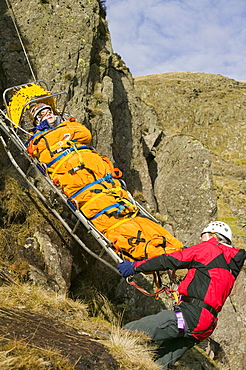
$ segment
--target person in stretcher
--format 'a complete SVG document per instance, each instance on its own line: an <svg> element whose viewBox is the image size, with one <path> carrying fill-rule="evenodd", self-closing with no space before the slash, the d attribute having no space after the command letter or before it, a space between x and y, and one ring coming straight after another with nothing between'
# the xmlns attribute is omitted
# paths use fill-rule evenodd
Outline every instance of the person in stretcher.
<svg viewBox="0 0 246 370"><path fill-rule="evenodd" d="M119 169L115 169L107 156L100 155L89 144L92 138L90 131L82 124L78 122L73 118L61 122L60 117L56 116L49 105L42 103L37 103L30 111L34 126L26 145L29 155L38 159L46 168L48 175L52 180L76 206L108 240L112 242L116 250L124 254L125 258L134 261L184 249L183 244L160 225L140 213L139 210L129 198L128 192L123 188L119 179L122 174Z"/></svg>

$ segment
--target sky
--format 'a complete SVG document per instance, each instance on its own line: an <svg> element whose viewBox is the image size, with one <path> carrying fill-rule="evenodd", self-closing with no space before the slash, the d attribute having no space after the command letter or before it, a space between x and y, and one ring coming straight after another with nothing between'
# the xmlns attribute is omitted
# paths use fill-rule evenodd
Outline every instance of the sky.
<svg viewBox="0 0 246 370"><path fill-rule="evenodd" d="M246 80L246 0L106 0L107 18L114 52L119 54L130 70L134 77L152 74L171 72L202 72L222 75L239 81Z"/></svg>

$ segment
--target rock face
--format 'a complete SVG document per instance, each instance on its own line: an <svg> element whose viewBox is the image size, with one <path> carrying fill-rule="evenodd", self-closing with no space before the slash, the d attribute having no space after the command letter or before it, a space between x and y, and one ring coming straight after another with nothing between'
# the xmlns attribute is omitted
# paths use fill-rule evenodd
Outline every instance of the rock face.
<svg viewBox="0 0 246 370"><path fill-rule="evenodd" d="M234 245L245 249L246 240L245 227L246 198L245 193L245 181L246 177L245 162L245 119L246 115L245 92L246 87L245 83L236 81L220 76L197 73L168 73L160 75L145 76L135 78L135 86L142 100L157 113L157 128L163 132L164 139L158 144L154 154L153 160L161 166L161 160L164 166L160 169L156 163L155 170L154 189L160 212L168 215L178 236L187 243L199 241L199 237L196 233L204 223L205 219L219 219L229 223L232 228ZM245 336L245 273L244 269L239 276L232 293L219 316L219 323L206 350L222 365L223 369L244 368L245 358L245 341L240 339ZM187 134L191 135L188 142ZM169 198L164 194L171 194ZM200 214L204 216L203 221Z"/></svg>
<svg viewBox="0 0 246 370"><path fill-rule="evenodd" d="M54 240L54 232L50 227L46 227L44 232L38 231L34 233L32 238L28 238L24 246L23 254L25 258L29 263L30 267L29 276L29 280L33 283L39 285L50 286L52 290L65 293L70 285L72 264L72 257L68 250L60 245L57 245ZM34 255L41 255L41 266L37 266L37 261Z"/></svg>
<svg viewBox="0 0 246 370"><path fill-rule="evenodd" d="M191 134L209 147L215 154L220 155L237 163L240 159L243 160L244 142L243 137L237 133L245 134L245 120L246 116L245 105L246 102L244 93L246 88L245 82L238 82L222 76L202 73L192 73L167 73L159 75L144 76L135 78L135 85L142 99L147 103L153 106L158 116L159 122L162 127L166 129L184 134Z"/></svg>
<svg viewBox="0 0 246 370"><path fill-rule="evenodd" d="M245 127L246 109L245 92L246 86L245 82L238 82L222 76L202 73L193 73L177 72L135 78L135 87L143 101L156 111L158 128L168 135L190 135L196 140L200 141L210 152L205 154L204 160L211 158L212 178L213 184L210 182L217 197L218 218L230 224L235 235L234 244L240 247L245 246L245 199L245 181L246 177L245 162ZM210 208L210 201L205 201L208 213ZM209 217L216 218L216 213L212 212ZM186 209L190 215L194 208ZM185 182L188 186L192 185L189 180ZM187 201L189 202L190 196L187 192ZM198 201L198 210L200 205Z"/></svg>
<svg viewBox="0 0 246 370"><path fill-rule="evenodd" d="M242 248L245 244L245 123L246 115L245 84L219 76L204 74L176 73L148 76L134 79L119 55L113 53L105 14L104 1L90 0L82 2L77 0L54 1L15 0L9 10L5 2L0 3L0 97L5 88L37 79L45 80L53 91L68 91L71 113L92 130L93 144L100 153L108 155L123 172L129 189L137 199L161 220L166 228L188 245L199 242L200 230L212 219L219 218L232 225L235 243ZM42 234L37 221L26 242L26 259L29 251L39 244L44 270L37 264L32 264L32 280L36 276L44 282L57 276L52 289L65 290L70 284L71 254L67 251L61 256L60 246L51 237ZM223 340L223 320L216 330L214 340L220 342L225 351L234 350L230 343ZM29 67L13 22L13 13L32 68ZM243 369L243 345L235 350L240 360L237 364L238 369ZM1 147L1 159L0 168L2 172L11 167L6 161ZM139 300L135 313L143 314L143 301ZM235 343L243 333L244 321L235 335ZM1 226L4 227L5 208L1 206ZM88 264L83 255L83 269ZM240 284L246 280L243 274ZM59 266L62 259L65 265Z"/></svg>
<svg viewBox="0 0 246 370"><path fill-rule="evenodd" d="M101 15L103 11L102 2L93 0L83 5L78 0L71 4L66 1L58 4L54 1L42 2L37 3L31 0L28 4L24 1L18 1L12 4L14 14L30 59L36 78L46 80L53 91L60 91L65 90L69 92L71 111L76 118L90 127L93 134L93 145L101 152L114 159L115 165L123 170L124 176L130 191L141 194L141 200L153 211L158 211L158 196L155 196L148 166L149 158L145 158L143 136L154 134L159 131L156 113L153 109L140 100L134 88L132 76L118 55L113 54L106 20ZM3 35L4 44L2 49L3 59L9 60L16 59L16 55L10 47L10 41L14 40L17 46L19 41L10 18L11 11L2 6L2 18L3 26L8 23L10 31L8 37ZM23 70L22 66L10 68L11 63L2 63L5 80L2 89L11 85L25 82L31 79L30 72L23 76L17 72ZM18 57L25 65L25 57L19 45ZM205 224L208 220L208 214L201 213L201 224ZM181 216L180 224L184 223ZM160 142L159 147L164 146Z"/></svg>
<svg viewBox="0 0 246 370"><path fill-rule="evenodd" d="M216 215L217 211L216 197L213 191L213 184L210 167L211 163L211 152L200 143L192 137L177 135L162 141L156 155L155 159L157 164L157 176L154 185L154 191L160 213L168 216L172 223L178 237L187 245L191 245L199 241L197 232L201 227L201 222L203 225Z"/></svg>

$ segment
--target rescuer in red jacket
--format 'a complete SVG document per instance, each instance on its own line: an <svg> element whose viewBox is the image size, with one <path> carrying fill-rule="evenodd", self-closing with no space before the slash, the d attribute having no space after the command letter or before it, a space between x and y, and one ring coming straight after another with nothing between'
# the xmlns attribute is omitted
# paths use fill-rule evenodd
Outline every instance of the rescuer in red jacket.
<svg viewBox="0 0 246 370"><path fill-rule="evenodd" d="M192 346L210 336L217 324L217 316L230 293L237 277L246 259L246 250L231 247L232 235L230 227L222 222L216 221L210 223L202 232L201 236L202 242L178 252L159 256L141 261L133 262L126 261L118 265L119 273L124 277L143 272L184 269L188 269L186 276L178 287L179 303L175 306L174 311L164 310L155 315L147 316L127 324L125 329L142 331L149 335L153 341L163 341L157 351L157 362L165 369L169 368Z"/></svg>

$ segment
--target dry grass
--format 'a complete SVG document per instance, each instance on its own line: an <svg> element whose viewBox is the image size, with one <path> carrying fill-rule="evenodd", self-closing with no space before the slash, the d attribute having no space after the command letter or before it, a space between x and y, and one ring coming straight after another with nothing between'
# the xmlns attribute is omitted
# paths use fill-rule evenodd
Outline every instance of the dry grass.
<svg viewBox="0 0 246 370"><path fill-rule="evenodd" d="M6 212L5 221L6 224L12 223L22 215L26 215L26 205L24 201L23 203L23 197L25 197L24 193L21 189L19 184L17 180L9 176L4 176L4 174L3 173L4 180L4 184L5 188L3 192L1 192L1 198L5 212Z"/></svg>
<svg viewBox="0 0 246 370"><path fill-rule="evenodd" d="M41 313L45 311L46 314L54 315L54 312L58 313L62 313L71 317L72 321L76 316L79 322L82 319L88 319L87 306L81 302L72 300L68 298L65 294L58 294L52 291L46 291L44 288L27 284L22 284L7 286L0 286L1 306L3 308L26 308L26 309Z"/></svg>
<svg viewBox="0 0 246 370"><path fill-rule="evenodd" d="M245 248L245 240L246 234L244 226L244 213L245 203L246 197L244 189L244 183L242 179L234 179L229 176L225 175L221 176L215 175L213 177L218 199L217 201L218 209L218 219L225 222L229 224L232 230L233 234L233 245L239 248Z"/></svg>
<svg viewBox="0 0 246 370"><path fill-rule="evenodd" d="M107 346L113 355L121 364L122 368L139 370L143 369L160 370L161 368L160 366L153 362L153 352L154 348L151 348L148 344L149 340L145 335L139 332L137 333L133 333L127 330L122 330L116 327L113 330L109 339L110 340L103 344Z"/></svg>
<svg viewBox="0 0 246 370"><path fill-rule="evenodd" d="M138 333L132 333L129 331L120 329L119 325L115 319L113 325L104 319L105 314L111 319L115 316L111 311L111 306L107 299L100 296L100 303L104 302L103 316L89 317L87 310L87 306L81 301L73 301L64 294L60 295L52 291L47 291L41 287L18 283L12 285L0 286L0 307L8 309L17 309L26 310L39 313L53 318L62 324L65 324L76 329L79 333L86 333L97 340L106 347L120 365L120 369L127 370L135 369L136 370L157 370L161 368L154 363L152 350L148 345L148 339L144 334ZM20 341L10 341L0 337L0 370L25 369L25 370L46 369L59 369L68 370L73 369L63 357L53 349L47 350L40 348L33 348Z"/></svg>
<svg viewBox="0 0 246 370"><path fill-rule="evenodd" d="M72 370L75 368L69 364L67 360L60 355L59 352L52 349L47 349L31 347L23 342L19 341L7 341L3 336L0 340L0 370L40 370L47 369L68 370Z"/></svg>

